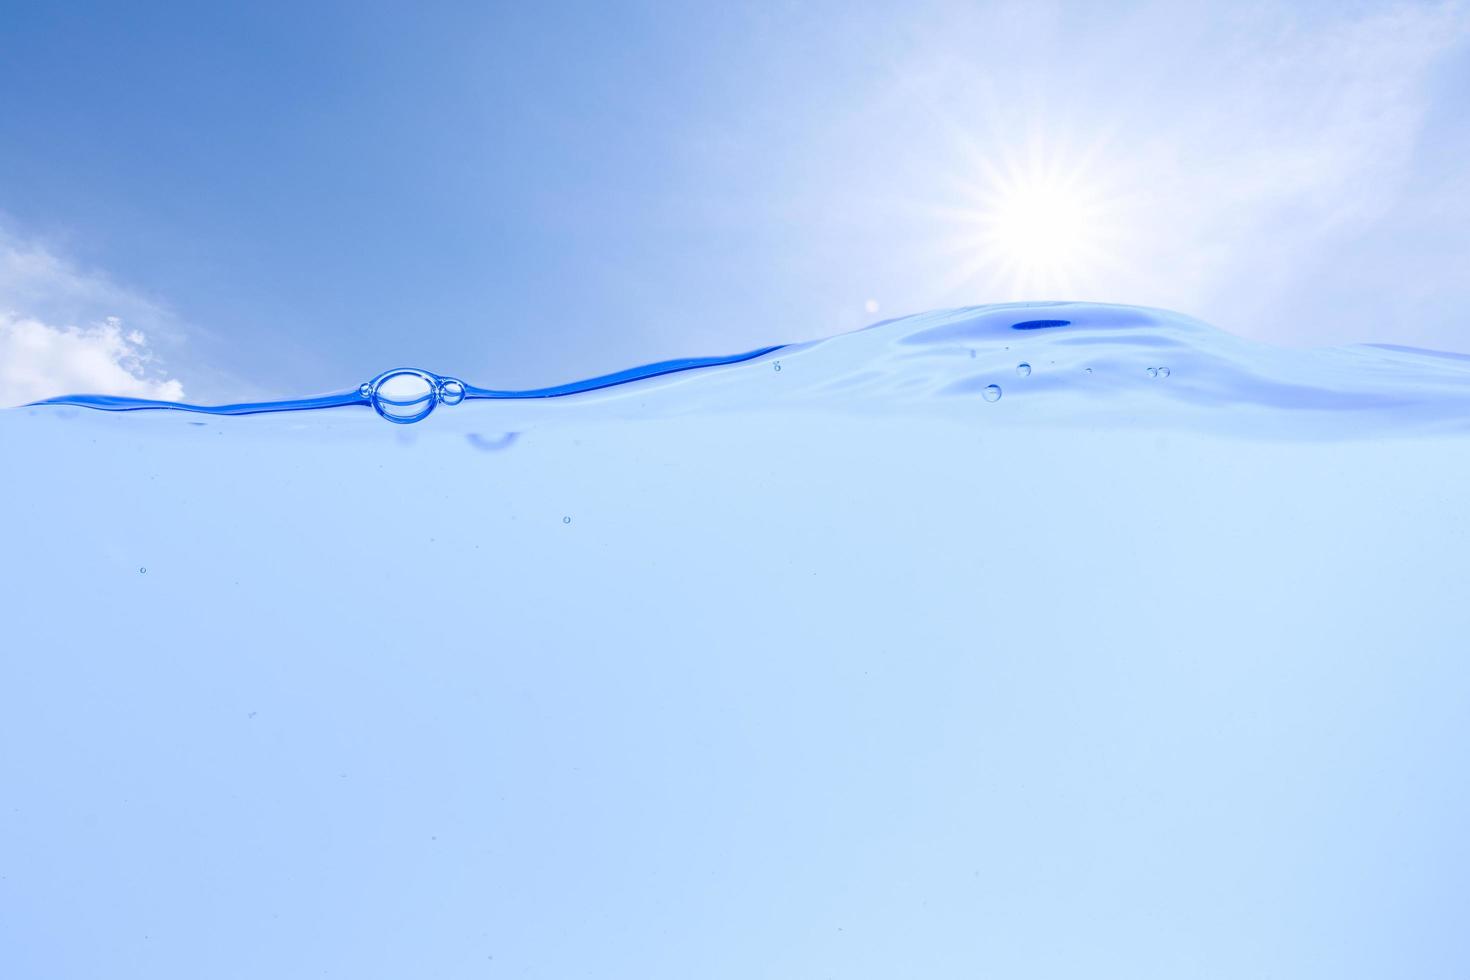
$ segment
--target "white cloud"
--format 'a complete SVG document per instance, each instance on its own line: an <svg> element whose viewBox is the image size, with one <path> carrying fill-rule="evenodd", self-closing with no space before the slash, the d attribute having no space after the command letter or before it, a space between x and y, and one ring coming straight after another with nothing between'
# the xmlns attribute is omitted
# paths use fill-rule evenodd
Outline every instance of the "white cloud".
<svg viewBox="0 0 1470 980"><path fill-rule="evenodd" d="M179 401L183 396L183 385L178 380L151 376L150 363L152 359L143 332L125 329L117 318L85 326L55 326L11 313L0 313L0 405L16 405L63 394L82 393L115 395Z"/></svg>
<svg viewBox="0 0 1470 980"><path fill-rule="evenodd" d="M1181 121L1155 134L1142 148L1153 186L1147 196L1162 226L1152 229L1156 247L1145 257L1135 291L1159 293L1161 303L1194 310L1241 331L1280 339L1327 340L1335 331L1322 323L1323 292L1313 277L1362 250L1361 236L1403 208L1404 189L1416 166L1415 152L1432 96L1431 71L1449 51L1465 42L1470 25L1461 5L1399 5L1365 14L1301 21L1275 8L1248 20L1241 34L1224 42L1205 68L1207 80L1185 88L1197 111L1177 113ZM1351 310L1339 310L1336 320L1351 319ZM1314 299L1299 308L1304 294Z"/></svg>
<svg viewBox="0 0 1470 980"><path fill-rule="evenodd" d="M178 400L184 396L183 383L167 375L139 323L150 330L170 328L172 316L159 304L115 284L105 276L80 269L40 245L22 241L0 229L0 406L12 406L59 395L81 393Z"/></svg>

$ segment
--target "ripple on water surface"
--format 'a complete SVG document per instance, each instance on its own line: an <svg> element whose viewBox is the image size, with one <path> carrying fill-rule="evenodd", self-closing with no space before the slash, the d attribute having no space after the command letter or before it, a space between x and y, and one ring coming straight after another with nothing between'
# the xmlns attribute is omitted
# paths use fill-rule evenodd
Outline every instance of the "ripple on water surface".
<svg viewBox="0 0 1470 980"><path fill-rule="evenodd" d="M411 367L393 368L347 391L305 399L206 406L99 395L69 395L35 403L118 411L167 409L218 415L241 415L345 407L370 408L383 419L401 426L421 422L442 408L479 400L551 399L592 392L684 372L695 373L759 360L759 371L777 373L781 384L755 383L756 375L731 374L720 384L691 383L666 392L664 404L683 411L706 404L705 393L717 392L731 408L783 409L805 405L859 408L898 398L904 405L947 404L950 397L979 394L988 403L1002 399L999 373L1025 380L1025 412L1008 418L1084 418L1095 425L1107 410L1118 425L1147 420L1152 414L1188 407L1214 428L1241 426L1241 405L1282 411L1268 427L1312 417L1311 426L1360 427L1365 420L1393 426L1429 421L1465 423L1470 416L1470 359L1395 348L1360 347L1317 351L1287 350L1244 340L1185 316L1155 309L1083 303L1023 303L937 311L889 321L812 344L771 346L730 356L670 360L544 388L517 390L475 387L459 378ZM469 433L466 437L477 450L494 451L506 447L512 437ZM1150 385L1146 404L1137 380L1169 380L1177 367L1186 381ZM799 352L802 370L782 373ZM1011 350L1024 342L1026 360Z"/></svg>

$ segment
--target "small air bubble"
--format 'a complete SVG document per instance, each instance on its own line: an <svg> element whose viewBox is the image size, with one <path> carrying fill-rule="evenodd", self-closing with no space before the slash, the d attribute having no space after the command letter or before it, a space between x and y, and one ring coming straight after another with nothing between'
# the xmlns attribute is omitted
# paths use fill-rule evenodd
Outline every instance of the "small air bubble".
<svg viewBox="0 0 1470 980"><path fill-rule="evenodd" d="M570 524L571 520L570 516L564 516L562 520L564 524Z"/></svg>
<svg viewBox="0 0 1470 980"><path fill-rule="evenodd" d="M1158 370L1160 377L1166 378L1170 376L1170 369L1167 367L1160 367Z"/></svg>
<svg viewBox="0 0 1470 980"><path fill-rule="evenodd" d="M441 403L450 406L457 405L465 398L466 390L464 383L454 378L442 378L439 383L438 396Z"/></svg>
<svg viewBox="0 0 1470 980"><path fill-rule="evenodd" d="M1148 376L1152 378L1157 377L1158 373L1158 369L1153 367L1148 367L1147 372Z"/></svg>
<svg viewBox="0 0 1470 980"><path fill-rule="evenodd" d="M142 574L146 574L147 569L145 568L147 567L140 567L139 569L139 573Z"/></svg>
<svg viewBox="0 0 1470 980"><path fill-rule="evenodd" d="M1018 363L1016 370L1017 375L1021 377L1028 377L1031 373L1031 366L1027 362Z"/></svg>
<svg viewBox="0 0 1470 980"><path fill-rule="evenodd" d="M997 385L992 384L988 386L983 390L982 394L985 400L989 402L996 402L1002 397L1002 389Z"/></svg>
<svg viewBox="0 0 1470 980"><path fill-rule="evenodd" d="M781 371L781 366L779 361L774 363L774 371L779 372Z"/></svg>
<svg viewBox="0 0 1470 980"><path fill-rule="evenodd" d="M1084 369L1084 372L1089 375L1093 374L1093 369L1089 367L1088 367Z"/></svg>
<svg viewBox="0 0 1470 980"><path fill-rule="evenodd" d="M358 391L361 396L366 399L371 399L373 392L373 385L369 382L365 382L360 385Z"/></svg>

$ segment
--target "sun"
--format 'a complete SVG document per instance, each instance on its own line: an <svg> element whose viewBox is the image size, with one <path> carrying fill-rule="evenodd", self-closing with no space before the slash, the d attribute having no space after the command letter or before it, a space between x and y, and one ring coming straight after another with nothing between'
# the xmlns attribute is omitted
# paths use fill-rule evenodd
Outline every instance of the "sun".
<svg viewBox="0 0 1470 980"><path fill-rule="evenodd" d="M1044 176L1036 179L1024 179L996 189L994 205L987 214L986 231L992 249L1020 276L1030 279L1065 279L1080 272L1089 245L1096 236L1094 209L1085 192L1064 182Z"/></svg>
<svg viewBox="0 0 1470 980"><path fill-rule="evenodd" d="M1074 299L1095 288L1116 259L1117 217L1113 201L1084 154L1083 162L1069 163L1065 154L1035 148L1022 160L1002 151L1002 161L980 160L978 178L958 182L965 201L960 206L940 209L947 222L956 226L948 250L961 258L950 287L974 288L976 280L986 281L987 288L1010 300Z"/></svg>

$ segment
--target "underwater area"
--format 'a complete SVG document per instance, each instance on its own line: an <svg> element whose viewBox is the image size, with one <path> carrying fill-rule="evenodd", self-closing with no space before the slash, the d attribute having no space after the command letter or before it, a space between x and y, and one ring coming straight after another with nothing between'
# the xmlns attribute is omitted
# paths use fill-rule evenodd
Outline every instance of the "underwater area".
<svg viewBox="0 0 1470 980"><path fill-rule="evenodd" d="M532 392L478 387L494 380L402 367L308 400L211 408L79 395L0 412L10 523L0 575L7 657L0 660L0 974L17 977L654 977L1463 976L1470 963L1470 786L1462 777L1470 729L1470 356L1387 346L1291 349L1256 344L1163 309L1033 302L933 311L818 342L660 364Z"/></svg>

